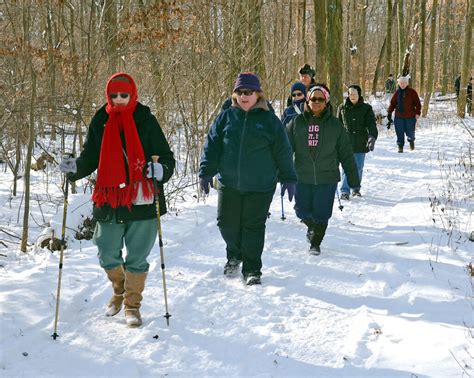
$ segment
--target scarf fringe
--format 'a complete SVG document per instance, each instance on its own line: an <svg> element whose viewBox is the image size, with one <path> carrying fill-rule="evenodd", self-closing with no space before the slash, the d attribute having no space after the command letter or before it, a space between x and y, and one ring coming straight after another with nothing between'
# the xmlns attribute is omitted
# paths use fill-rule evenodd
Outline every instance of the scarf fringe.
<svg viewBox="0 0 474 378"><path fill-rule="evenodd" d="M154 195L153 185L150 179L145 179L134 183L133 187L129 185L124 188L114 187L100 187L102 188L95 187L93 192L92 199L96 207L100 208L105 205L108 205L113 208L126 207L131 211L132 202L136 197L141 183L142 189L143 197L148 200L152 199Z"/></svg>

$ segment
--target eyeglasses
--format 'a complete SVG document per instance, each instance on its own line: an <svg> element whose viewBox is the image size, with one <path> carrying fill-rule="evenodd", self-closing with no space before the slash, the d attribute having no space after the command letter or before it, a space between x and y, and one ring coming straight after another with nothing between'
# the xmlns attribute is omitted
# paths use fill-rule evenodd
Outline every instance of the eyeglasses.
<svg viewBox="0 0 474 378"><path fill-rule="evenodd" d="M253 90L247 89L244 89L240 90L236 90L235 93L239 96L243 95L247 96L251 96L254 92Z"/></svg>
<svg viewBox="0 0 474 378"><path fill-rule="evenodd" d="M119 95L122 99L125 99L129 97L129 94L127 93L111 93L110 96L111 99L117 99Z"/></svg>
<svg viewBox="0 0 474 378"><path fill-rule="evenodd" d="M314 103L325 103L326 101L327 100L323 97L313 97L309 99L311 100L310 101Z"/></svg>
<svg viewBox="0 0 474 378"><path fill-rule="evenodd" d="M293 97L297 97L305 95L301 92L295 92L290 95Z"/></svg>

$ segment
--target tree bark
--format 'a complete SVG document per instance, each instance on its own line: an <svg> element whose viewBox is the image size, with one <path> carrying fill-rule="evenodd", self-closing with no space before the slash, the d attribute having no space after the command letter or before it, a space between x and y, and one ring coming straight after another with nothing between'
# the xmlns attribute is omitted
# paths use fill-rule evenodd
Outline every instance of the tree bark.
<svg viewBox="0 0 474 378"><path fill-rule="evenodd" d="M429 63L428 76L426 85L424 98L422 112L422 116L426 118L429 108L429 104L431 95L433 90L434 78L434 60L435 46L436 26L437 12L438 0L433 0L431 15L430 36L430 42Z"/></svg>
<svg viewBox="0 0 474 378"><path fill-rule="evenodd" d="M342 32L342 0L327 0L327 42L332 46L328 51L328 62L330 62L329 71L329 85L331 92L331 102L334 112L336 111L343 98L342 77L343 72L342 61L342 49L343 45Z"/></svg>
<svg viewBox="0 0 474 378"><path fill-rule="evenodd" d="M326 83L328 82L327 67L327 47L326 24L326 0L313 0L314 12L315 28L316 50L316 55L315 59L316 79L321 82Z"/></svg>
<svg viewBox="0 0 474 378"><path fill-rule="evenodd" d="M467 2L466 17L464 35L463 57L462 64L461 74L460 93L458 98L457 107L457 112L459 117L464 118L465 116L465 111L467 96L467 84L470 78L470 65L469 65L472 48L472 28L474 21L474 0L468 0Z"/></svg>

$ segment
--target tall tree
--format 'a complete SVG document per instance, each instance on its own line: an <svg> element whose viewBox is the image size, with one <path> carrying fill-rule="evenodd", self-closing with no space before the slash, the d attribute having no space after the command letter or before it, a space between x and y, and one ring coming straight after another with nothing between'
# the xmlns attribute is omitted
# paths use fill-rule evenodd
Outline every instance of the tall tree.
<svg viewBox="0 0 474 378"><path fill-rule="evenodd" d="M314 12L315 29L316 49L315 48L316 54L315 60L316 64L315 66L316 72L316 80L325 83L329 82L328 81L327 70L327 39L326 34L327 30L326 23L327 16L326 15L326 0L313 0Z"/></svg>
<svg viewBox="0 0 474 378"><path fill-rule="evenodd" d="M442 73L441 94L445 95L447 91L448 79L448 64L450 53L450 20L451 0L446 0L445 5L444 3L445 9L443 22L444 24L443 42L442 55L443 55L442 62ZM440 23L441 26L441 20Z"/></svg>
<svg viewBox="0 0 474 378"><path fill-rule="evenodd" d="M404 11L404 4L403 0L398 0L397 11L398 33L398 61L399 73L401 73L403 64L403 59L405 51L405 34Z"/></svg>
<svg viewBox="0 0 474 378"><path fill-rule="evenodd" d="M389 74L392 73L392 29L393 11L392 0L387 0L386 15L386 37L384 46L385 46L386 55L385 64L384 77L388 77Z"/></svg>
<svg viewBox="0 0 474 378"><path fill-rule="evenodd" d="M474 23L474 0L467 0L466 18L465 25L464 35L463 56L461 74L460 93L458 97L457 110L458 116L464 118L465 116L465 110L467 91L467 84L470 77L470 60L472 48L472 27Z"/></svg>
<svg viewBox="0 0 474 378"><path fill-rule="evenodd" d="M327 0L327 38L328 46L332 45L328 50L329 74L329 85L331 92L331 103L335 112L340 103L342 103L343 97L342 77L343 72L342 59L343 36L342 31L342 0Z"/></svg>
<svg viewBox="0 0 474 378"><path fill-rule="evenodd" d="M437 16L438 0L433 0L431 12L430 37L429 67L428 72L428 78L426 84L424 99L423 103L422 116L426 117L429 107L430 98L433 91L434 77L434 60L435 46L436 26Z"/></svg>
<svg viewBox="0 0 474 378"><path fill-rule="evenodd" d="M420 2L421 11L420 12L421 33L420 52L420 80L419 84L420 92L424 88L425 72L425 60L426 38L426 1L422 0Z"/></svg>

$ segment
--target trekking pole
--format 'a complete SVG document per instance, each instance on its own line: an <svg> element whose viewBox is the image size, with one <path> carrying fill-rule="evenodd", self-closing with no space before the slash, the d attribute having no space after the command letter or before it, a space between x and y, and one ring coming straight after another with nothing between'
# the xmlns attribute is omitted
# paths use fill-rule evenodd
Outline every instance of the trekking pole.
<svg viewBox="0 0 474 378"><path fill-rule="evenodd" d="M341 203L339 192L339 190L337 186L336 187L336 195L338 200L339 206L340 207L338 207L340 211L342 211L344 207Z"/></svg>
<svg viewBox="0 0 474 378"><path fill-rule="evenodd" d="M67 218L68 194L69 181L66 175L64 175L65 179L64 204L61 234L61 241L60 252L59 267L58 280L56 300L55 315L54 328L54 332L51 336L55 341L58 336L57 329L59 310L59 305L60 297L61 283L63 263L63 259L65 243L66 220Z"/></svg>
<svg viewBox="0 0 474 378"><path fill-rule="evenodd" d="M169 319L171 316L168 311L168 306L166 285L165 272L165 268L163 248L162 235L161 222L159 200L159 191L158 184L156 179L153 180L154 186L155 196L155 200L157 216L157 222L159 241L160 253L161 265L162 277L164 296L165 307L166 313L164 316L167 322L167 326L169 326ZM153 155L152 158L153 163L158 162L159 156L157 155ZM153 164L152 169L153 171Z"/></svg>
<svg viewBox="0 0 474 378"><path fill-rule="evenodd" d="M285 220L286 218L284 212L284 206L283 195L281 195L281 220Z"/></svg>

